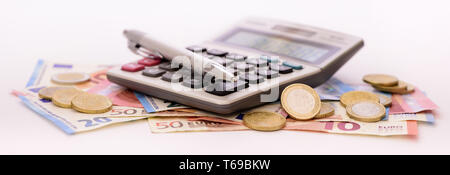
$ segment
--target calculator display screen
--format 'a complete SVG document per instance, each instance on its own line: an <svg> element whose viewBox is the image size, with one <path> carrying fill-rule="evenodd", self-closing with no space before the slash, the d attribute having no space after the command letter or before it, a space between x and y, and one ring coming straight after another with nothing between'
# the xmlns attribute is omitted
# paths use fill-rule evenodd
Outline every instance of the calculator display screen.
<svg viewBox="0 0 450 175"><path fill-rule="evenodd" d="M336 52L339 48L332 46L314 42L306 40L302 40L297 38L290 38L283 36L264 33L255 31L251 31L246 29L239 29L233 31L221 40L226 43L239 46L258 50L263 52L270 53L281 56L285 56L302 60L311 63L318 64Z"/></svg>

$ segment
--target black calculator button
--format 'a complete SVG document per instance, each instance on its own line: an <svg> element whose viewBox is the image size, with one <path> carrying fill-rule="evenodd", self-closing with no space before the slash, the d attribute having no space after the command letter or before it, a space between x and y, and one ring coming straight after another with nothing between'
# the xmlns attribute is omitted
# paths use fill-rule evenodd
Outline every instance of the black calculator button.
<svg viewBox="0 0 450 175"><path fill-rule="evenodd" d="M251 84L257 84L263 82L264 82L264 77L254 74L247 73L245 74L241 74L239 77L239 79L247 82Z"/></svg>
<svg viewBox="0 0 450 175"><path fill-rule="evenodd" d="M233 66L234 69L244 72L248 72L253 70L256 68L253 65L247 64L243 62L237 62L239 63L234 63Z"/></svg>
<svg viewBox="0 0 450 175"><path fill-rule="evenodd" d="M203 86L203 84L201 79L197 79L193 78L192 79L184 78L183 83L182 81L182 85L195 89L202 88Z"/></svg>
<svg viewBox="0 0 450 175"><path fill-rule="evenodd" d="M156 67L149 67L151 68L147 68L141 73L145 76L152 77L158 77L164 74L167 71L158 68Z"/></svg>
<svg viewBox="0 0 450 175"><path fill-rule="evenodd" d="M216 57L211 59L216 62L217 62L217 63L222 65L223 66L227 66L232 65L233 61L234 60L224 59L220 57Z"/></svg>
<svg viewBox="0 0 450 175"><path fill-rule="evenodd" d="M287 74L293 72L293 69L290 67L276 64L272 64L269 66L270 70L279 72L281 74Z"/></svg>
<svg viewBox="0 0 450 175"><path fill-rule="evenodd" d="M269 79L278 77L279 76L278 72L273 71L271 70L259 69L258 71L257 69L257 74L264 77L265 78Z"/></svg>
<svg viewBox="0 0 450 175"><path fill-rule="evenodd" d="M227 68L226 70L230 73L234 75L235 76L237 76L239 73L239 71L233 68Z"/></svg>
<svg viewBox="0 0 450 175"><path fill-rule="evenodd" d="M190 46L185 49L187 49L193 52L202 52L206 51L206 48L204 47L193 45L194 46Z"/></svg>
<svg viewBox="0 0 450 175"><path fill-rule="evenodd" d="M175 71L179 69L180 69L181 65L172 65L171 62L164 62L158 65L160 66L157 66L161 69L168 71Z"/></svg>
<svg viewBox="0 0 450 175"><path fill-rule="evenodd" d="M237 82L223 81L216 81L216 83L212 84L209 86L205 88L205 91L212 94L220 96L224 96L232 93L249 87L249 85L248 83L244 81L238 80Z"/></svg>
<svg viewBox="0 0 450 175"><path fill-rule="evenodd" d="M238 61L243 61L248 57L246 56L234 53L229 53L231 54L227 54L225 58L230 59L234 61L240 62Z"/></svg>
<svg viewBox="0 0 450 175"><path fill-rule="evenodd" d="M267 66L268 62L266 60L262 60L257 58L250 58L246 60L247 63L253 65L257 67L263 67Z"/></svg>
<svg viewBox="0 0 450 175"><path fill-rule="evenodd" d="M175 82L177 83L182 81L183 79L183 75L179 73L171 72L165 72L167 73L163 74L161 79L168 82Z"/></svg>
<svg viewBox="0 0 450 175"><path fill-rule="evenodd" d="M227 87L222 84L218 85L219 84L211 84L205 88L205 92L210 93L214 95L220 96L224 96L232 93L235 92L234 87Z"/></svg>
<svg viewBox="0 0 450 175"><path fill-rule="evenodd" d="M227 55L228 52L222 51L215 49L208 49L207 52L208 54L216 56L222 57L226 55Z"/></svg>

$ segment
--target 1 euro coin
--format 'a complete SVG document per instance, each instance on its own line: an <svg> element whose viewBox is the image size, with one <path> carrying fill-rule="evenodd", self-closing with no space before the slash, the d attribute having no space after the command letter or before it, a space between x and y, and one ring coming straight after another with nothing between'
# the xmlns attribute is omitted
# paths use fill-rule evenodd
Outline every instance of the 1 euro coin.
<svg viewBox="0 0 450 175"><path fill-rule="evenodd" d="M366 122L376 122L382 120L382 118L384 118L386 111L385 107L381 104L376 102L370 101L358 101L360 102L353 103L346 107L347 115L348 113L349 117L355 120Z"/></svg>
<svg viewBox="0 0 450 175"><path fill-rule="evenodd" d="M291 117L298 120L306 120L311 119L316 116L319 112L321 107L321 103L320 98L316 91L308 85L302 84L292 84L284 89L281 95L281 104L283 108L289 115Z"/></svg>

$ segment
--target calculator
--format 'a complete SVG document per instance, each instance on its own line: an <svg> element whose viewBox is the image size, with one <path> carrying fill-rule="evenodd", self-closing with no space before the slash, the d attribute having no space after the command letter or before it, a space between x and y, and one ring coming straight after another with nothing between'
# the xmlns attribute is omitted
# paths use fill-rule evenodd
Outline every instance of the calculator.
<svg viewBox="0 0 450 175"><path fill-rule="evenodd" d="M304 83L314 88L326 81L364 45L362 38L347 34L311 26L283 21L263 18L249 18L239 22L233 27L217 37L203 43L188 46L184 49L200 54L222 65L237 77L239 81L231 81L216 79L207 72L195 77L198 73L182 67L173 67L168 59L158 55L150 55L138 60L110 69L107 73L108 80L115 83L152 96L203 110L221 114L233 113L267 103L277 101L283 89L292 83Z"/></svg>

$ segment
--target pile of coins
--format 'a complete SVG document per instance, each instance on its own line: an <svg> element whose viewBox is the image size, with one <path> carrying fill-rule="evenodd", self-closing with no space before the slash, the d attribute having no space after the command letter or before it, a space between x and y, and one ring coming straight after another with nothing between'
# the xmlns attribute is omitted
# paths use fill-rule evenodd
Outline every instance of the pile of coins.
<svg viewBox="0 0 450 175"><path fill-rule="evenodd" d="M315 90L309 86L304 84L292 84L284 89L281 96L281 106L291 118L298 120L306 120L322 118L328 117L334 115L334 110L333 106L327 103L321 102L319 96ZM251 112L244 115L243 120L244 125L251 129L262 131L273 131L282 129L286 123L286 118L279 113L262 111L260 112Z"/></svg>
<svg viewBox="0 0 450 175"><path fill-rule="evenodd" d="M112 106L112 103L108 97L102 95L92 94L82 91L72 87L46 87L39 90L39 97L44 99L51 100L53 104L59 107L64 108L71 108L79 112L92 114L103 113L111 110Z"/></svg>
<svg viewBox="0 0 450 175"><path fill-rule="evenodd" d="M380 91L392 93L404 94L408 94L414 92L415 87L412 85L403 81L398 80L395 76L383 74L368 74L363 77L363 81L371 85L376 89Z"/></svg>
<svg viewBox="0 0 450 175"><path fill-rule="evenodd" d="M341 95L340 100L341 104L346 108L347 113L349 117L355 120L367 122L376 122L381 120L385 117L386 110L384 105L380 103L380 97L371 92L361 91L351 91Z"/></svg>

